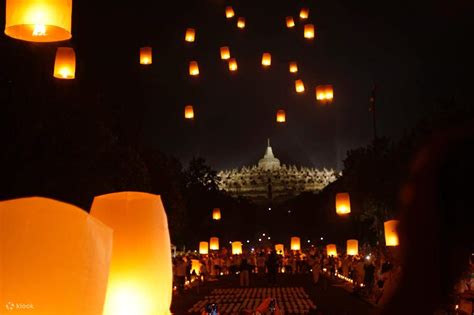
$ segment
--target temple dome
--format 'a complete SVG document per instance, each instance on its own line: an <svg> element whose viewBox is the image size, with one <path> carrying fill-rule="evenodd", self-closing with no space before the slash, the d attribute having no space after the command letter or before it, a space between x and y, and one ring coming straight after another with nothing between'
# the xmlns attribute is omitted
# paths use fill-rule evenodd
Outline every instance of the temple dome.
<svg viewBox="0 0 474 315"><path fill-rule="evenodd" d="M275 157L273 153L272 149L270 145L270 141L268 138L268 143L265 154L263 158L259 160L258 164L259 168L263 169L264 170L271 170L280 168L280 160L276 158Z"/></svg>

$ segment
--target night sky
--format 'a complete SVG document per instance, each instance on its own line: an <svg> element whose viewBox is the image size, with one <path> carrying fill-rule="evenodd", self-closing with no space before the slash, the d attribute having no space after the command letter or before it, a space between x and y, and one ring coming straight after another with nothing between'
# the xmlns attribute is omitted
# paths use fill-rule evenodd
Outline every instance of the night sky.
<svg viewBox="0 0 474 315"><path fill-rule="evenodd" d="M1 36L2 78L19 84L30 71L50 82L55 48L62 45L70 45L76 49L78 65L74 87L91 113L100 112L103 117L112 117L112 124L119 134L135 133L135 140L144 146L156 148L179 158L185 163L193 156L202 155L216 170L254 164L263 156L267 138L271 138L274 152L282 162L314 167L341 168L347 150L368 144L372 138L371 114L368 110L370 93L374 81L377 86L378 134L398 138L421 118L436 109L438 103L453 100L467 104L472 81L468 75L468 64L473 54L469 44L473 37L472 13L473 6L470 1L391 2L366 0L296 1L185 1L168 3L163 1L101 1L93 2L75 0L73 16L73 38L69 43L43 45L23 43ZM318 84L333 84L336 98L332 105L322 106L316 103L314 89ZM316 38L311 43L303 38L303 25L297 16L302 6L310 8L310 22L316 25ZM219 49L228 45L239 66L238 73L229 73L226 62L220 60ZM153 46L153 65L146 68L138 64L138 51L141 46ZM196 117L194 122L184 121L183 110L186 104L194 104ZM188 62L197 59L200 67L199 79L188 76ZM280 108L287 110L287 122L284 126L275 124L275 112ZM185 43L184 37L187 26L196 28L196 43ZM260 64L263 51L272 53L272 67L264 70ZM303 79L306 89L305 95L297 95L293 88L295 78ZM227 20L224 13L225 5L232 5L236 13L235 19ZM291 59L298 62L299 72L296 76L288 72L288 63ZM285 16L293 15L298 25L293 29L286 29ZM236 22L237 15L245 17L248 24L244 30L237 29ZM24 65L34 63L34 71Z"/></svg>

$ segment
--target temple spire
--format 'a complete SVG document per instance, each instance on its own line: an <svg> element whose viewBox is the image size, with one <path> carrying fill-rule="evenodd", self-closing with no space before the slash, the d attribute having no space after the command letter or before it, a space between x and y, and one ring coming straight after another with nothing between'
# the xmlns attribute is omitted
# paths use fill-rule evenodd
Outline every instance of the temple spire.
<svg viewBox="0 0 474 315"><path fill-rule="evenodd" d="M270 138L267 138L267 147L270 147Z"/></svg>

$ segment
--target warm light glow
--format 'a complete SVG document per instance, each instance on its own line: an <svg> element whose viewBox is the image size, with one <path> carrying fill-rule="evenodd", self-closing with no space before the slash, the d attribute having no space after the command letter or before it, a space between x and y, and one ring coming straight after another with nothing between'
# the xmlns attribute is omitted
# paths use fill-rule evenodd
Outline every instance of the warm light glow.
<svg viewBox="0 0 474 315"><path fill-rule="evenodd" d="M68 47L58 47L56 53L55 63L54 68L54 77L60 79L75 79L76 59L75 53L73 49Z"/></svg>
<svg viewBox="0 0 474 315"><path fill-rule="evenodd" d="M221 47L220 50L221 59L223 60L227 60L230 59L230 51L229 47L225 46L223 47Z"/></svg>
<svg viewBox="0 0 474 315"><path fill-rule="evenodd" d="M284 110L278 110L277 113L276 117L276 121L279 123L283 123L286 122L286 115Z"/></svg>
<svg viewBox="0 0 474 315"><path fill-rule="evenodd" d="M353 256L358 255L358 240L352 239L351 240L347 240L347 255L349 255Z"/></svg>
<svg viewBox="0 0 474 315"><path fill-rule="evenodd" d="M294 250L299 251L301 248L300 242L300 238L298 237L292 237L291 240L291 250Z"/></svg>
<svg viewBox="0 0 474 315"><path fill-rule="evenodd" d="M275 249L277 253L277 254L284 255L284 244L277 244L275 245Z"/></svg>
<svg viewBox="0 0 474 315"><path fill-rule="evenodd" d="M244 29L246 25L246 21L245 18L241 17L239 17L237 23L237 27L241 29Z"/></svg>
<svg viewBox="0 0 474 315"><path fill-rule="evenodd" d="M305 90L304 84L302 80L296 80L295 83L295 89L297 93L303 93Z"/></svg>
<svg viewBox="0 0 474 315"><path fill-rule="evenodd" d="M294 62L290 62L289 67L289 72L292 73L296 73L298 72L298 68L297 63L293 61Z"/></svg>
<svg viewBox="0 0 474 315"><path fill-rule="evenodd" d="M220 208L214 208L212 214L213 221L214 220L221 220L221 212Z"/></svg>
<svg viewBox="0 0 474 315"><path fill-rule="evenodd" d="M385 236L386 246L398 246L399 244L398 228L399 222L398 220L391 220L384 222L384 226Z"/></svg>
<svg viewBox="0 0 474 315"><path fill-rule="evenodd" d="M68 40L72 37L71 32L72 0L6 0L6 17L5 34L13 38L33 42L52 42Z"/></svg>
<svg viewBox="0 0 474 315"><path fill-rule="evenodd" d="M219 250L219 238L215 237L211 237L210 240L210 250Z"/></svg>
<svg viewBox="0 0 474 315"><path fill-rule="evenodd" d="M232 71L236 71L238 68L237 62L235 58L231 58L230 60L229 58L229 64L228 62L229 70Z"/></svg>
<svg viewBox="0 0 474 315"><path fill-rule="evenodd" d="M331 103L333 100L334 94L332 85L320 85L316 87L316 100L323 104Z"/></svg>
<svg viewBox="0 0 474 315"><path fill-rule="evenodd" d="M351 211L350 202L350 198L348 193L340 193L336 194L336 213L339 215L345 215L350 213Z"/></svg>
<svg viewBox="0 0 474 315"><path fill-rule="evenodd" d="M329 244L326 246L327 256L330 256L337 257L337 249L335 244Z"/></svg>
<svg viewBox="0 0 474 315"><path fill-rule="evenodd" d="M191 270L190 272L192 275L193 271L199 276L200 274L200 269L201 265L200 261L196 259L192 259L191 262Z"/></svg>
<svg viewBox="0 0 474 315"><path fill-rule="evenodd" d="M199 69L197 61L191 61L189 65L189 74L192 76L198 76L199 74Z"/></svg>
<svg viewBox="0 0 474 315"><path fill-rule="evenodd" d="M194 112L193 107L192 105L189 105L185 106L185 119L193 119L194 117Z"/></svg>
<svg viewBox="0 0 474 315"><path fill-rule="evenodd" d="M188 42L194 42L195 40L195 29L193 28L189 28L186 30L185 37L185 41Z"/></svg>
<svg viewBox="0 0 474 315"><path fill-rule="evenodd" d="M309 39L313 39L315 36L315 29L313 24L306 24L304 27L304 38Z"/></svg>
<svg viewBox="0 0 474 315"><path fill-rule="evenodd" d="M234 17L235 14L233 8L231 6L227 6L225 10L226 16L226 18L230 19L230 18Z"/></svg>
<svg viewBox="0 0 474 315"><path fill-rule="evenodd" d="M242 243L239 241L235 241L237 242L232 242L232 254L234 255L238 255L242 254Z"/></svg>
<svg viewBox="0 0 474 315"><path fill-rule="evenodd" d="M286 24L287 28L292 28L296 25L295 24L294 20L292 16L287 16L286 19Z"/></svg>
<svg viewBox="0 0 474 315"><path fill-rule="evenodd" d="M269 53L263 53L262 58L262 65L266 67L270 66L271 64L271 54Z"/></svg>
<svg viewBox="0 0 474 315"><path fill-rule="evenodd" d="M199 245L199 254L203 255L207 255L208 253L209 247L209 243L207 242L200 242Z"/></svg>
<svg viewBox="0 0 474 315"><path fill-rule="evenodd" d="M152 48L150 47L144 47L140 48L140 64L144 65L148 65L152 64Z"/></svg>
<svg viewBox="0 0 474 315"><path fill-rule="evenodd" d="M299 17L301 18L299 19L308 19L309 15L309 9L307 8L302 8L300 11Z"/></svg>

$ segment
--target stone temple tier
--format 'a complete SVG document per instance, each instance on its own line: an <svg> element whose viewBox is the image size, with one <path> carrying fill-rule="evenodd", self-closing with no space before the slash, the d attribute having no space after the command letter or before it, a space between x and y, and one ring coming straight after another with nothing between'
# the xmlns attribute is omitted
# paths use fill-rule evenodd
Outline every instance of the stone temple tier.
<svg viewBox="0 0 474 315"><path fill-rule="evenodd" d="M320 170L314 168L300 167L289 165L281 164L279 159L275 158L269 140L264 157L258 161L258 166L245 166L240 169L226 170L220 171L218 175L220 179L219 188L227 192L234 197L244 197L256 203L276 203L281 202L296 196L304 192L318 192L337 179L338 175L335 171L326 169Z"/></svg>

